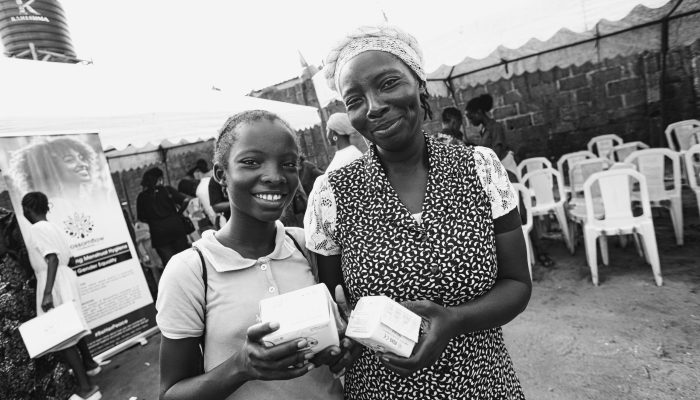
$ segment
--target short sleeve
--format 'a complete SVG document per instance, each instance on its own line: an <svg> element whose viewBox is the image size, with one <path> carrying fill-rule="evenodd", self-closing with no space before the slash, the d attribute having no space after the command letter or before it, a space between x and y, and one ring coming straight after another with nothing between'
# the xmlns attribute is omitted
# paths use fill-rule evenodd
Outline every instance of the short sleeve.
<svg viewBox="0 0 700 400"><path fill-rule="evenodd" d="M325 174L317 178L310 194L304 219L306 246L310 251L323 255L337 255L342 252L335 239L336 223L336 204L332 188L328 180L328 176Z"/></svg>
<svg viewBox="0 0 700 400"><path fill-rule="evenodd" d="M185 251L172 257L164 271L159 283L156 305L157 312L156 319L157 324L162 334L169 339L180 339L192 337L201 337L204 330L204 283L199 258L194 251Z"/></svg>
<svg viewBox="0 0 700 400"><path fill-rule="evenodd" d="M32 226L32 240L34 245L41 257L45 257L50 254L59 254L60 250L57 244L57 239L54 232L50 229L50 225L47 223L38 223L33 225Z"/></svg>
<svg viewBox="0 0 700 400"><path fill-rule="evenodd" d="M477 174L488 197L491 203L492 215L494 221L501 217L506 215L517 206L517 200L514 189L508 177L506 170L492 149L476 146L474 149L474 155Z"/></svg>

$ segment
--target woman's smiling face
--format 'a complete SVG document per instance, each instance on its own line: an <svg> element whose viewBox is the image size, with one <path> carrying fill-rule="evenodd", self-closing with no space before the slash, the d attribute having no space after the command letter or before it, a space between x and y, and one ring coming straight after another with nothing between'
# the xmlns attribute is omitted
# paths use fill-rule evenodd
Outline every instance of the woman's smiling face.
<svg viewBox="0 0 700 400"><path fill-rule="evenodd" d="M347 109L348 116L353 127L368 140L383 149L390 151L401 151L421 131L423 115L421 106L419 82L409 67L398 58L390 53L379 51L367 51L356 56L347 62L340 71L339 82L339 90Z"/></svg>
<svg viewBox="0 0 700 400"><path fill-rule="evenodd" d="M80 152L73 149L69 149L63 154L57 155L64 169L64 176L71 181L84 182L90 182L91 176L89 165L89 160Z"/></svg>
<svg viewBox="0 0 700 400"><path fill-rule="evenodd" d="M242 124L236 127L236 139L230 150L228 157L228 166L225 171L225 180L229 197L233 205L232 212L241 212L259 220L268 222L278 220L286 207L290 204L299 185L297 169L299 154L292 132L279 121L262 120L251 123Z"/></svg>

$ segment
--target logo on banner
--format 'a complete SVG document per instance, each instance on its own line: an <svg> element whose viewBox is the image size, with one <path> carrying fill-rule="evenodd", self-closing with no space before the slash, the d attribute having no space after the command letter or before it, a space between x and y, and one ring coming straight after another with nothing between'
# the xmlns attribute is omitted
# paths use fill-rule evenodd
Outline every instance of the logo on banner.
<svg viewBox="0 0 700 400"><path fill-rule="evenodd" d="M29 0L25 1L19 0L15 0L18 7L19 15L17 16L12 16L10 19L11 22L29 21L50 22L48 18L42 15L30 5L36 0Z"/></svg>
<svg viewBox="0 0 700 400"><path fill-rule="evenodd" d="M74 238L84 239L93 233L94 223L89 215L81 213L76 212L71 216L70 216L64 221L64 225L65 231L68 235Z"/></svg>

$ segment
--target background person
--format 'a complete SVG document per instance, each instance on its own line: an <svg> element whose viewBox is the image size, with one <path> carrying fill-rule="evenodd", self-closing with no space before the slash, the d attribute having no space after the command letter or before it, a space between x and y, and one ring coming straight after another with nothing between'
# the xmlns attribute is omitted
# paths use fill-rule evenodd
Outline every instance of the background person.
<svg viewBox="0 0 700 400"><path fill-rule="evenodd" d="M185 209L189 198L171 187L163 185L163 172L155 166L144 173L141 184L143 188L142 192L137 196L137 219L148 224L151 238L151 244L158 254L164 267L173 255L189 248L186 229L180 212Z"/></svg>
<svg viewBox="0 0 700 400"><path fill-rule="evenodd" d="M302 155L299 159L299 171L300 183L305 193L310 193L313 187L314 183L319 176L323 174L323 171L320 169L313 163L309 161Z"/></svg>
<svg viewBox="0 0 700 400"><path fill-rule="evenodd" d="M48 198L42 192L30 192L23 196L21 203L24 215L31 225L27 248L29 258L37 280L36 301L36 309L37 315L41 315L55 307L73 301L80 305L80 297L76 273L68 266L71 258L70 248L61 231L57 226L47 221L46 215L49 210ZM101 398L98 386L92 384L89 376L100 373L101 367L93 358L83 337L90 333L86 332L84 336L70 342L58 349L65 361L73 370L79 385L77 396L83 399L95 400Z"/></svg>
<svg viewBox="0 0 700 400"><path fill-rule="evenodd" d="M513 153L508 147L503 126L494 119L489 113L493 107L493 99L491 95L487 94L483 94L468 101L466 108L466 114L468 119L472 125L481 127L480 133L481 141L479 145L492 149L506 169L515 173L517 166Z"/></svg>
<svg viewBox="0 0 700 400"><path fill-rule="evenodd" d="M313 270L298 246L303 246L303 229L287 228L278 221L284 209L288 207L299 184L297 165L299 156L294 132L285 121L267 111L256 110L241 112L229 118L221 129L215 144L214 178L226 189L230 201L231 217L219 231L208 230L194 245L203 254L201 260L196 251L183 252L172 258L161 279L157 304L157 321L162 333L160 357L161 399L269 399L330 400L343 398L340 384L327 368L315 368L307 339L299 339L267 348L262 342L263 336L278 329L278 323L256 323L259 301L264 298L315 284ZM327 351L340 352L338 347L333 346ZM206 268L206 283L201 268ZM204 355L200 351L200 342L204 347Z"/></svg>
<svg viewBox="0 0 700 400"><path fill-rule="evenodd" d="M319 278L331 288L344 284L351 305L364 295L385 295L407 306L425 319L421 335L411 357L405 358L365 349L345 375L345 398L380 399L456 399L524 399L522 390L503 340L501 326L516 317L527 305L531 290L525 246L513 189L501 164L491 149L471 146L448 146L426 136L421 125L431 115L420 48L412 36L394 27L364 27L346 37L328 55L325 72L330 86L342 96L352 125L372 144L361 161L320 177L311 194L305 220L307 247L317 254Z"/></svg>
<svg viewBox="0 0 700 400"><path fill-rule="evenodd" d="M330 116L327 123L327 138L332 145L336 146L337 149L333 158L326 169L326 173L344 167L362 156L362 152L355 146L350 143L350 136L359 134L351 125L346 113L335 113Z"/></svg>
<svg viewBox="0 0 700 400"><path fill-rule="evenodd" d="M447 144L466 144L466 141L461 129L463 122L462 114L456 107L447 107L443 109L441 116L442 130L436 134L436 139Z"/></svg>

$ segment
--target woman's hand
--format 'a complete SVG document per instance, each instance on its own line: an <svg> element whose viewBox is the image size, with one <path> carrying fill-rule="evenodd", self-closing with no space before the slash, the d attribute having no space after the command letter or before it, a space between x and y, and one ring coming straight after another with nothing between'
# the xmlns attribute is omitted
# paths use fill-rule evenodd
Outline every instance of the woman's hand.
<svg viewBox="0 0 700 400"><path fill-rule="evenodd" d="M246 341L243 349L235 356L242 369L251 380L287 380L302 376L315 367L309 360L313 357L313 353L309 350L306 339L301 339L270 347L266 347L263 343L263 337L279 329L279 323L271 322L256 324L248 328Z"/></svg>
<svg viewBox="0 0 700 400"><path fill-rule="evenodd" d="M53 308L54 308L52 294L50 293L45 293L42 300L41 307L44 312L45 312Z"/></svg>
<svg viewBox="0 0 700 400"><path fill-rule="evenodd" d="M384 353L380 355L380 360L387 368L400 375L406 377L419 370L433 365L440 357L451 339L456 336L452 316L449 309L427 300L403 302L402 305L422 317L423 321L421 327L423 332L410 357L406 358L398 356L392 353Z"/></svg>

